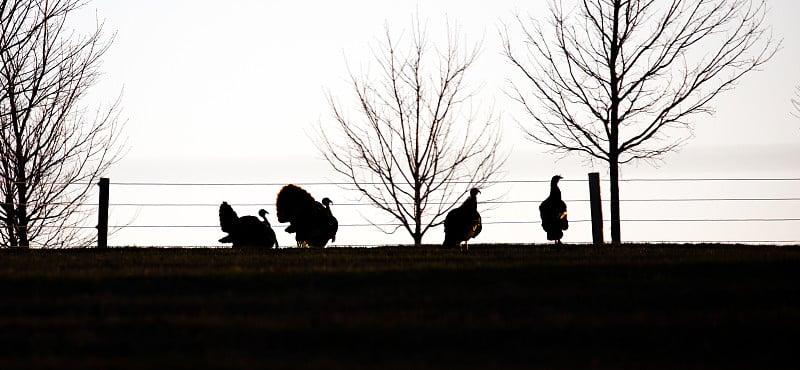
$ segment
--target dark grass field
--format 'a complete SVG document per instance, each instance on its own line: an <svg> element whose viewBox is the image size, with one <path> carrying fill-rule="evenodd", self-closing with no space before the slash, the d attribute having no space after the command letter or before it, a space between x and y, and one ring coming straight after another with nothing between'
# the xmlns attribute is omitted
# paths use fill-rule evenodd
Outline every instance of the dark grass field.
<svg viewBox="0 0 800 370"><path fill-rule="evenodd" d="M660 369L800 368L800 247L694 245L680 246L664 245L605 247L472 245L468 254L432 248L390 247L367 249L333 248L322 250L145 249L0 251L0 369L181 369L223 368L400 369L531 369L535 368Z"/></svg>

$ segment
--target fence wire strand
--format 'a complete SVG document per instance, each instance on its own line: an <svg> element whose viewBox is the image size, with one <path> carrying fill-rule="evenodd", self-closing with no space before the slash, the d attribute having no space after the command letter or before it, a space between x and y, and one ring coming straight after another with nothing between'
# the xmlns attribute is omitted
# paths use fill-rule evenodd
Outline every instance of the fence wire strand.
<svg viewBox="0 0 800 370"><path fill-rule="evenodd" d="M643 198L620 199L620 203L717 203L726 202L738 204L753 202L787 203L800 201L800 196L745 196L741 197L731 196L703 197ZM621 219L623 223L765 223L787 223L800 221L800 215L776 217L738 217L676 218L639 218ZM286 185L288 182L200 182L124 181L110 183L111 187L146 187L150 188L171 187L260 187L265 186L274 187ZM620 179L620 183L669 183L730 182L734 183L777 182L785 183L794 182L800 183L800 178L791 177L757 178L715 178L648 178ZM217 207L220 203L194 202L121 202L109 204L109 207L168 208ZM168 229L173 228L182 229L219 228L219 225L141 224L109 225L109 229ZM527 204L534 205L540 203L543 199L513 199L511 200L493 200L481 202L481 204L494 205ZM501 219L482 222L485 225L523 225L540 224L539 220L514 220ZM550 179L519 179L491 181L486 184L548 184ZM343 223L338 226L359 228L364 227L404 227L398 223ZM348 182L312 182L293 182L301 186L336 186L346 188L353 185ZM231 207L274 207L275 203L232 202ZM364 202L345 202L336 204L337 207L374 207L372 203ZM589 203L590 199L575 198L564 200L568 203ZM562 179L561 182L587 182L587 179ZM98 207L99 203L84 203L81 207ZM588 223L590 219L569 220L573 223ZM74 204L69 202L53 202L45 205L57 205ZM73 226L69 228L91 229L97 226ZM441 203L427 203L432 206L450 205ZM610 203L610 199L601 199L604 204ZM795 241L772 241L783 243L789 243ZM3 206L20 204L1 203ZM452 182L456 184L469 184L466 182ZM603 224L609 224L610 220L605 219ZM608 185L608 179L600 182ZM77 185L91 185L86 182ZM380 183L374 183L370 185L383 185Z"/></svg>
<svg viewBox="0 0 800 370"><path fill-rule="evenodd" d="M300 186L353 186L351 182L266 182L147 182L124 181L110 183L116 186L281 186L291 183ZM800 181L800 178L790 177L782 177L768 178L765 177L761 178L644 178L620 179L619 182L735 182L759 182L788 181ZM549 183L551 179L514 179L512 180L504 180L486 181L485 184L526 184ZM561 179L560 182L585 182L588 180L582 179ZM451 181L447 184L471 184L471 182L461 181ZM384 185L384 183L378 182L366 182L361 185ZM604 183L608 183L608 180L600 180Z"/></svg>

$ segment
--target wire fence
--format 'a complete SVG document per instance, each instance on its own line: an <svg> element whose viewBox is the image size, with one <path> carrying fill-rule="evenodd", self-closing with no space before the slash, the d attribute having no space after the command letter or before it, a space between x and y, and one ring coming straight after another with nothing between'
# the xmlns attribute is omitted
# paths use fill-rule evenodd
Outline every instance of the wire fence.
<svg viewBox="0 0 800 370"><path fill-rule="evenodd" d="M622 210L623 240L633 242L663 242L686 243L710 242L737 243L800 244L800 178L791 177L755 178L636 178L620 180L620 205ZM193 246L214 244L220 233L216 209L224 199L242 215L253 214L260 208L274 210L277 191L288 182L275 181L257 182L192 182L130 181L116 182L110 181L109 221L108 228L114 245L154 245ZM517 243L545 242L538 217L538 204L548 195L550 179L518 179L487 182L481 194L492 193L478 201L485 227L480 242ZM319 198L336 193L335 214L339 220L340 234L352 235L344 245L370 245L395 243L385 237L387 231L402 229L401 223L376 210L375 206L347 188L350 183L322 181L294 182ZM569 210L571 227L564 238L568 241L591 242L591 224L590 203L587 179L561 179L562 194ZM609 182L603 179L601 203L605 229L609 228L610 209ZM408 244L410 238L401 231L396 239ZM448 206L454 202L431 202L430 207ZM100 203L90 202L79 206L98 209ZM95 225L81 225L73 228L92 229ZM283 227L273 221L273 228ZM453 185L468 185L461 181Z"/></svg>
<svg viewBox="0 0 800 370"><path fill-rule="evenodd" d="M800 178L738 178L637 178L620 180L620 204L622 210L623 240L634 242L703 242L800 244ZM112 181L109 208L113 218L108 230L117 235L127 233L127 237L114 237L116 245L149 244L147 237L163 239L188 240L184 245L214 242L215 235L220 233L216 210L224 199L242 215L255 213L254 208L274 209L274 198L278 189L289 182L200 182ZM488 182L486 189L501 189L478 203L486 225L481 242L546 242L539 227L538 204L548 195L549 179L519 179ZM294 182L320 198L325 194L336 193L341 202L334 203L341 233L369 237L367 232L374 231L374 240L383 241L385 229L403 229L401 223L376 210L375 206L346 188L352 184L344 182ZM587 179L561 179L562 192L569 209L571 229L567 234L576 242L591 242L589 202ZM610 203L608 180L603 180L602 185L602 203L605 229L609 227ZM348 245L375 244L351 239ZM492 230L504 230L494 236L488 235ZM282 227L273 221L273 227ZM430 203L436 206L449 204Z"/></svg>

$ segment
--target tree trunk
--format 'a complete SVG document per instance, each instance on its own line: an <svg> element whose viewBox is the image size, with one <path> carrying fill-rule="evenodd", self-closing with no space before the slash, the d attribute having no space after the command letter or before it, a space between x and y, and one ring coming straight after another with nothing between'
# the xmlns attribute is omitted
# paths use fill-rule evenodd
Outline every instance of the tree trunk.
<svg viewBox="0 0 800 370"><path fill-rule="evenodd" d="M415 180L414 208L415 232L413 236L415 245L417 247L421 246L422 234L421 230L422 228L422 220L421 197L421 184L418 180L418 175L415 170L414 174L416 181Z"/></svg>
<svg viewBox="0 0 800 370"><path fill-rule="evenodd" d="M612 36L609 53L610 81L610 109L609 124L610 128L609 137L609 159L611 211L611 226L612 244L619 244L621 240L620 231L619 177L619 157L620 153L619 144L619 115L620 93L619 89L620 79L616 67L619 54L621 50L619 35L620 11L623 5L621 1L615 0L613 4L614 8L612 28Z"/></svg>
<svg viewBox="0 0 800 370"><path fill-rule="evenodd" d="M413 235L414 243L415 246L418 247L422 245L422 237L420 233L419 232L419 223L417 226L417 232Z"/></svg>
<svg viewBox="0 0 800 370"><path fill-rule="evenodd" d="M18 246L16 234L16 215L14 204L13 194L12 189L7 189L6 192L4 208L6 227L8 235L8 241L10 247L16 247Z"/></svg>
<svg viewBox="0 0 800 370"><path fill-rule="evenodd" d="M610 206L611 216L611 230L612 244L619 244L621 241L620 214L619 182L619 171L618 154L615 150L610 157L609 165L610 173L610 196L611 202Z"/></svg>
<svg viewBox="0 0 800 370"><path fill-rule="evenodd" d="M422 215L420 209L417 204L415 207L415 231L413 235L414 245L418 247L422 245L422 231L421 233L422 228L421 221Z"/></svg>
<svg viewBox="0 0 800 370"><path fill-rule="evenodd" d="M29 246L28 219L27 206L28 200L27 196L28 190L26 175L24 170L24 166L21 165L17 173L17 185L18 205L15 214L17 228L16 232L18 237L19 247L28 248ZM18 158L23 158L22 153L18 154Z"/></svg>
<svg viewBox="0 0 800 370"><path fill-rule="evenodd" d="M29 248L28 217L27 209L28 197L28 188L26 166L28 159L23 144L28 141L25 134L26 128L15 102L16 96L13 90L8 93L10 103L11 119L13 126L13 133L16 146L14 149L13 159L16 163L16 168L14 172L14 176L17 198L17 204L14 216L18 246L24 248Z"/></svg>

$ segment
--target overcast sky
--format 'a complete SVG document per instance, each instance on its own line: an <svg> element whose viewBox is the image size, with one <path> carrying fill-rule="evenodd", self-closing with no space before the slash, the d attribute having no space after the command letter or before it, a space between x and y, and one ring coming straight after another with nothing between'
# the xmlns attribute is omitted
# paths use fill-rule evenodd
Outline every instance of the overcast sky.
<svg viewBox="0 0 800 370"><path fill-rule="evenodd" d="M498 33L501 22L511 23L515 13L541 18L547 14L546 1L290 1L282 2L250 1L146 0L138 1L92 0L75 20L78 25L91 25L96 18L104 21L107 35L117 34L102 64L104 75L86 101L90 104L110 103L122 91L128 153L109 173L112 183L137 182L257 182L270 183L342 181L324 163L309 137L317 123L331 120L325 94L347 95L347 65L356 70L368 69L372 58L371 47L379 43L386 25L396 32L407 30L415 13L428 22L431 33L447 21L460 25L466 41L482 43L482 54L470 77L475 84L483 84L481 103L499 113L504 127L504 146L511 153L503 177L508 180L544 180L557 173L570 180L585 180L587 172L598 171L606 178L605 166L553 155L524 138L516 122L527 119L501 91L516 73L502 56ZM679 152L666 155L657 167L644 163L623 167L622 179L706 177L800 178L800 119L792 117L790 100L800 82L800 1L770 0L767 20L775 36L783 39L782 49L762 70L746 76L737 87L714 100L716 115L695 117L695 137ZM623 226L623 240L800 240L800 222L756 223L666 224L635 222ZM234 203L253 204L237 208L240 214L255 214L259 204L272 204L279 187L155 187L112 185L111 203ZM671 217L764 217L771 215L800 218L800 201L688 205L668 203L623 204L623 219ZM733 191L735 197L800 197L800 183L725 184L707 182L688 185L623 184L623 200L650 197L694 197ZM209 226L217 223L215 207L145 207L119 206L111 209L112 224ZM112 245L214 245L222 233L216 228L172 229L127 228L112 236ZM319 199L330 196L341 224L363 224L365 217L378 218L367 208L348 205L359 201L352 195L332 186L312 185L306 187ZM478 242L544 242L544 234L536 223L520 225L499 224L485 229ZM541 200L548 194L545 182L519 185L501 184L485 190L483 196L505 196L504 200ZM388 237L369 228L343 227L337 244L368 244L411 241L401 233ZM535 202L482 209L486 221L536 220ZM587 199L584 182L573 181L562 186L566 199ZM589 241L588 223L578 223L566 233L564 241ZM572 219L587 219L588 205L576 201L569 207ZM283 232L269 207L282 246L294 244L291 236ZM442 235L433 232L424 241L438 244Z"/></svg>

